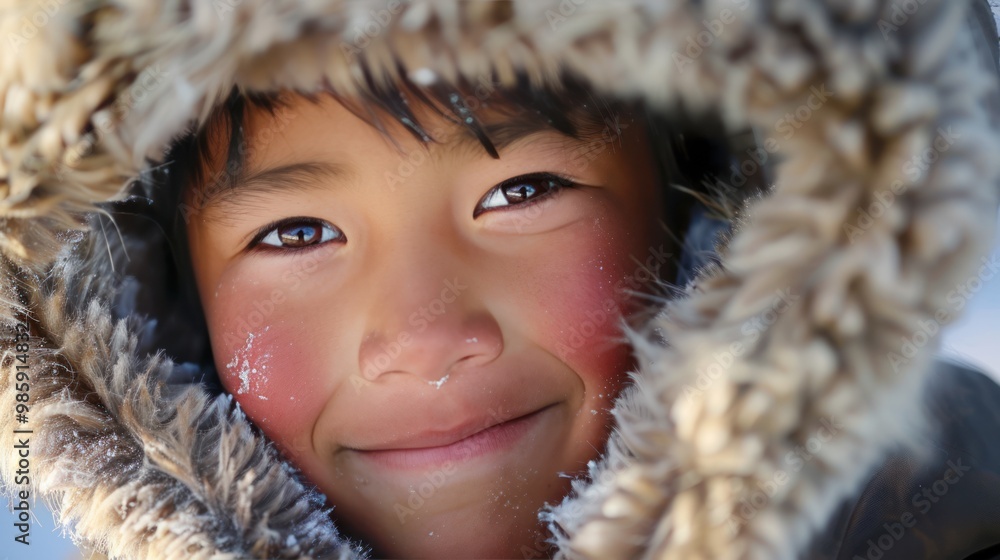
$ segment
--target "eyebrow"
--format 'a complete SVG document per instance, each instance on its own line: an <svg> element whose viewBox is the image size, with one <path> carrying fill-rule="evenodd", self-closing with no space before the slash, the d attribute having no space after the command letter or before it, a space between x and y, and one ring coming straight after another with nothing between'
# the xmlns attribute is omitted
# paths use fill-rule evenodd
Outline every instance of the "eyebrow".
<svg viewBox="0 0 1000 560"><path fill-rule="evenodd" d="M286 192L307 192L327 188L331 180L341 180L353 174L348 167L330 162L316 161L304 161L256 171L242 178L242 170L238 169L235 173L222 172L215 175L210 183L196 192L196 208L201 211L216 207L225 206L230 211L251 203L254 196L258 196Z"/></svg>

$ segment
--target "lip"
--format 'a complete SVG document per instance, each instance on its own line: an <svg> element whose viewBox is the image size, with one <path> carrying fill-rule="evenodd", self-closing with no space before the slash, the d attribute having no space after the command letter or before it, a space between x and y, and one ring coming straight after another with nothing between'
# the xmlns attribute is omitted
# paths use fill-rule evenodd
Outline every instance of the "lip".
<svg viewBox="0 0 1000 560"><path fill-rule="evenodd" d="M529 413L479 429L461 428L447 432L440 432L399 441L381 448L371 449L350 449L367 461L394 470L413 470L463 462L479 457L507 451L522 439L538 425L555 405L549 405Z"/></svg>

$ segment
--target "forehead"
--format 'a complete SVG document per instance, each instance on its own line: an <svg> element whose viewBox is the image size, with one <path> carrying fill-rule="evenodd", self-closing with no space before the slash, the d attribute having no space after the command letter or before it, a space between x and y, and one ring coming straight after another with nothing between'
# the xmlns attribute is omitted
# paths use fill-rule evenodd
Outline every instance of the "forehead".
<svg viewBox="0 0 1000 560"><path fill-rule="evenodd" d="M455 157L483 157L487 153L500 157L490 149L503 150L543 134L550 142L561 138L565 142L586 142L594 138L609 135L623 116L608 106L595 103L576 106L561 116L565 122L557 123L539 111L501 102L482 103L475 112L473 127L427 102L416 103L410 109L420 131L424 133L417 139L411 122L406 117L398 119L382 110L325 95L314 98L285 94L269 102L248 103L216 113L207 125L205 133L206 145L202 153L203 179L190 186L191 198L202 208L209 208L217 201L254 190L253 186L266 187L260 176L276 170L268 179L287 179L279 182L294 185L297 179L314 179L330 174L331 169L312 164L285 169L264 156L269 153L289 153L297 150L315 148L314 143L334 133L349 130L356 135L375 135L402 155L411 150L430 147ZM348 153L356 142L351 141L358 136L335 134Z"/></svg>

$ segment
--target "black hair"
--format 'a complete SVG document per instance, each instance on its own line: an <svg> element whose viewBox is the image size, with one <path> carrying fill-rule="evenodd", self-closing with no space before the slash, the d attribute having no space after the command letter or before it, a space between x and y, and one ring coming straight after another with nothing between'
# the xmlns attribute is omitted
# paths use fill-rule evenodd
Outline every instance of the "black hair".
<svg viewBox="0 0 1000 560"><path fill-rule="evenodd" d="M364 86L357 97L344 96L329 88L316 92L247 93L234 88L201 129L180 139L167 156L167 165L176 168L170 189L192 193L197 187L199 196L177 206L182 210L172 223L172 229L179 226L178 218L189 219L187 214L199 212L202 202L219 190L235 188L244 170L248 147L244 123L250 110L263 111L276 118L295 94L316 103L324 95L330 96L396 143L384 122L383 115L402 125L409 134L424 144L436 143L440 140L419 120L411 108L417 104L429 108L438 116L463 128L473 136L491 157L499 158L497 144L504 144L504 138L495 138L481 119L482 108L504 116L506 134L517 134L519 128L536 129L543 126L578 140L589 140L617 127L618 120L634 112L636 104L619 101L609 101L595 95L576 80L568 76L556 86L542 86L532 83L523 75L518 75L513 86L500 87L492 76L475 81L463 79L455 85L436 83L418 87L401 69L397 69L401 77L391 85L375 80L365 71ZM225 154L215 153L217 146L225 146ZM620 130L611 130L612 137L619 135Z"/></svg>

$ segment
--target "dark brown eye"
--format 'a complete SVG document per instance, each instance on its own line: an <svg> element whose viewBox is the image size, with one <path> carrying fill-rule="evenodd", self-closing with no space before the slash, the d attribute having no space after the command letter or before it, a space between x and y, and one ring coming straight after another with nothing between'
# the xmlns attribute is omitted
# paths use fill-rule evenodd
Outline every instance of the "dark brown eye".
<svg viewBox="0 0 1000 560"><path fill-rule="evenodd" d="M293 249L303 248L344 237L340 230L321 221L313 219L295 218L276 225L265 232L263 236L259 239L258 243L280 248Z"/></svg>
<svg viewBox="0 0 1000 560"><path fill-rule="evenodd" d="M509 203L513 204L525 201L533 197L540 191L533 185L529 183L519 183L513 185L505 186L502 190L504 196Z"/></svg>
<svg viewBox="0 0 1000 560"><path fill-rule="evenodd" d="M474 213L474 217L484 212L496 209L524 204L531 201L540 199L556 191L562 187L572 186L572 182L550 173L540 173L512 178L490 189L477 205Z"/></svg>
<svg viewBox="0 0 1000 560"><path fill-rule="evenodd" d="M320 239L321 235L320 229L310 225L298 224L293 224L277 228L278 235L282 243L287 246L291 246L295 247L311 245Z"/></svg>

